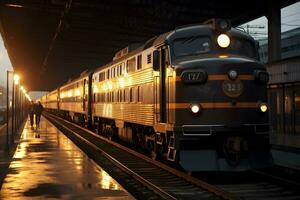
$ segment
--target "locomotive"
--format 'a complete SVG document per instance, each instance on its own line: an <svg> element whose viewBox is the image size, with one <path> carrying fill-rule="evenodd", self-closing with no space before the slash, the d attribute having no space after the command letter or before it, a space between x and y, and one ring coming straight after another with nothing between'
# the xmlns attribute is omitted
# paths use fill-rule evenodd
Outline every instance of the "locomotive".
<svg viewBox="0 0 300 200"><path fill-rule="evenodd" d="M222 19L213 19L203 24L199 24L184 26L155 37L140 45L129 46L117 52L111 62L92 71L82 73L79 78L69 82L41 98L42 103L49 112L55 113L91 129L96 132L112 139L117 138L148 150L152 158L158 157L177 163L187 171L241 171L256 168L266 167L272 165L269 143L269 131L267 97L267 84L269 77L265 67L259 61L258 44L251 36L240 30L231 27L230 21Z"/></svg>

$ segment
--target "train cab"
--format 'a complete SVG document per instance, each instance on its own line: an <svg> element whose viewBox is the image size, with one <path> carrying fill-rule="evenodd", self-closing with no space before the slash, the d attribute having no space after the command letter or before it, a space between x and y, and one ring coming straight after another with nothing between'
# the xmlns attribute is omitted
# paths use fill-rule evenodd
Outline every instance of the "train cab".
<svg viewBox="0 0 300 200"><path fill-rule="evenodd" d="M193 25L179 28L165 35L162 43L153 54L154 59L153 68L160 74L157 103L157 127L161 124L168 124L166 129L172 133L169 137L169 146L172 142L172 148L168 148L168 159L173 160L177 159L184 168L191 171L220 170L242 170L270 165L272 161L269 149L269 129L267 109L267 89L268 75L264 66L259 62L258 53L258 46L252 37L240 30L231 28L229 21L216 19L202 25Z"/></svg>

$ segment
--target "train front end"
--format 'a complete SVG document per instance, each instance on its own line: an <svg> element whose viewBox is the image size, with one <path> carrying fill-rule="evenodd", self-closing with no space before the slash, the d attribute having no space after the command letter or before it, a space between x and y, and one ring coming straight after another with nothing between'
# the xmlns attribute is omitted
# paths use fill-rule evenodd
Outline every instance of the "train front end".
<svg viewBox="0 0 300 200"><path fill-rule="evenodd" d="M176 71L175 100L175 114L174 130L176 137L176 147L179 151L177 155L181 166L188 171L242 171L255 168L262 168L272 165L269 143L269 132L267 94L268 73L265 68L258 60L257 46L251 37L241 31L233 29L218 30L215 24L211 26L203 26L184 28L177 31L169 38L170 50L170 56L172 60L172 65Z"/></svg>

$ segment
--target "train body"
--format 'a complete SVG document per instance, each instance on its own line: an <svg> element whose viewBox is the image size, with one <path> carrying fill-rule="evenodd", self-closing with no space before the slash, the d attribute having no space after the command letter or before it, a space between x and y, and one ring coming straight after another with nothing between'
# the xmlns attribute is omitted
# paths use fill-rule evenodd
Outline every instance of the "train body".
<svg viewBox="0 0 300 200"><path fill-rule="evenodd" d="M112 62L93 71L82 75L77 79L66 84L42 98L42 102L49 111L54 112L90 128L101 134L113 139L118 138L148 150L153 157L159 156L171 161L179 163L186 171L239 171L269 166L273 163L269 146L269 129L267 109L267 87L268 75L265 68L258 60L258 51L256 42L250 36L243 32L230 27L228 21L214 20L210 24L202 25L192 25L180 28L158 36L132 50L128 47L116 53Z"/></svg>

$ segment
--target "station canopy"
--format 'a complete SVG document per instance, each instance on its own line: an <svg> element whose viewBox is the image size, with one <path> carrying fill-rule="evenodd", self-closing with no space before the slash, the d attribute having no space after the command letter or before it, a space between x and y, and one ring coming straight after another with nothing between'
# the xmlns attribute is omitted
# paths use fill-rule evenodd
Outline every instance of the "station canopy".
<svg viewBox="0 0 300 200"><path fill-rule="evenodd" d="M263 0L241 1L230 0L226 1L211 0L207 1L187 0L25 0L1 0L0 9L1 32L14 69L20 74L25 84L29 90L52 90L70 79L74 78L86 69L93 69L112 60L114 53L130 44L144 42L154 36L168 31L182 25L197 23L201 23L211 18L222 18L231 19L233 26L238 25L267 14L269 8L276 2L282 7L289 5L295 2L290 0L267 1Z"/></svg>

